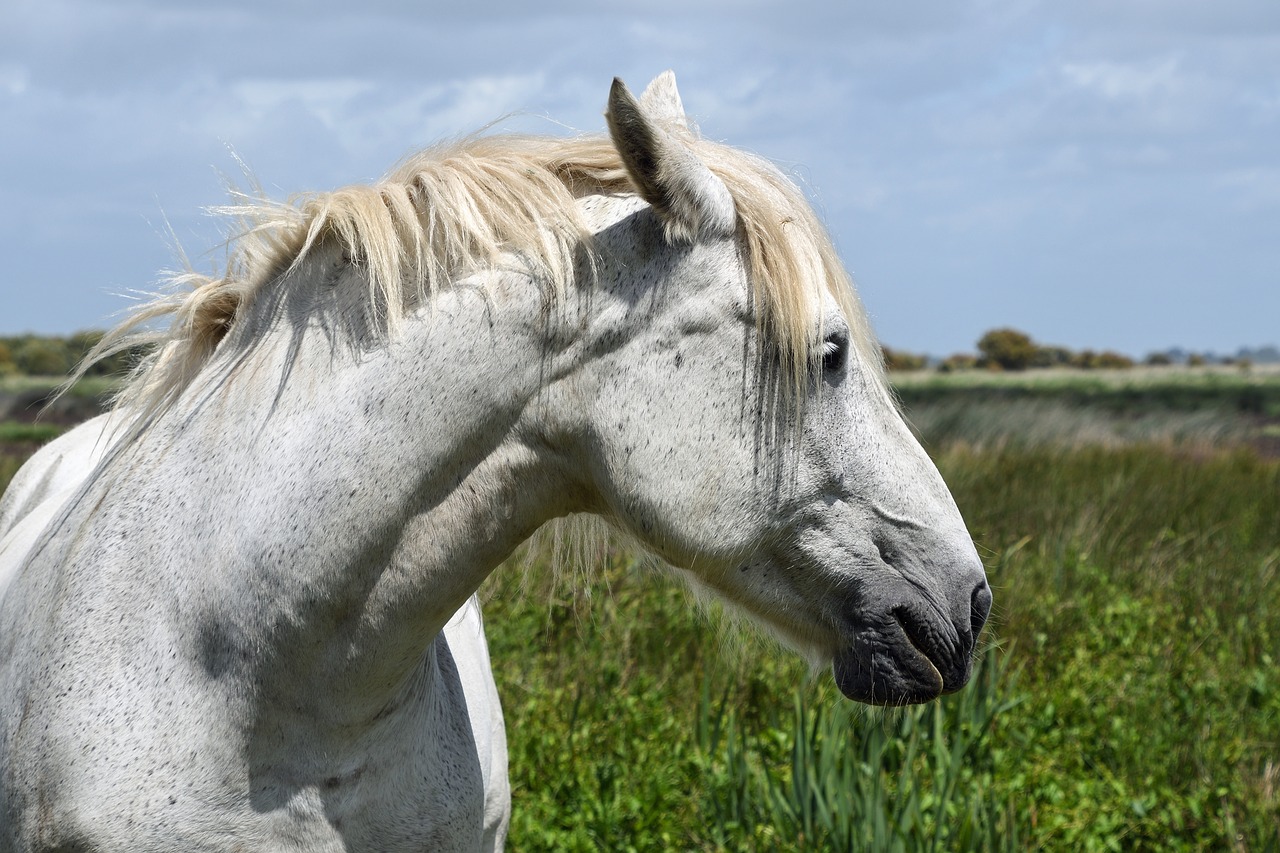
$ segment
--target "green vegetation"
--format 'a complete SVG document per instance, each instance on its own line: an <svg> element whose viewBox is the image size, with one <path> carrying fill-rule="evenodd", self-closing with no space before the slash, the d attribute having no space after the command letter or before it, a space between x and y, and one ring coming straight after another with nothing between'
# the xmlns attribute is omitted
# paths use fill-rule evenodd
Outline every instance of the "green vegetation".
<svg viewBox="0 0 1280 853"><path fill-rule="evenodd" d="M60 389L65 378L61 376L52 377L12 375L7 377L0 378L0 399L23 395L42 398L50 397ZM113 376L92 376L80 380L67 390L66 397L90 400L108 397L120 380Z"/></svg>
<svg viewBox="0 0 1280 853"><path fill-rule="evenodd" d="M12 375L0 378L0 457L20 456L32 452L38 444L50 440L70 426L92 417L101 412L117 386L117 378L100 376L84 378L58 397L63 379L59 377L33 377Z"/></svg>
<svg viewBox="0 0 1280 853"><path fill-rule="evenodd" d="M24 335L0 338L0 378L11 376L66 377L87 353L102 339L103 333L95 331L83 331L67 337L56 336ZM107 376L127 373L142 355L141 348L123 351L98 362L89 368L88 376Z"/></svg>
<svg viewBox="0 0 1280 853"><path fill-rule="evenodd" d="M1088 445L1119 447L1141 442L1208 451L1244 444L1273 453L1280 449L1274 431L1280 420L1280 369L1207 367L1198 369L1148 368L1104 372L1062 369L992 372L894 374L895 388L910 421L931 449L958 442L985 448L1009 445L1066 447Z"/></svg>
<svg viewBox="0 0 1280 853"><path fill-rule="evenodd" d="M977 353L959 352L934 363L929 357L884 347L886 364L891 371L916 371L924 369L932 362L940 372L995 371L1020 371L1046 368L1097 371L1128 370L1135 366L1134 360L1128 356L1111 350L1095 351L1091 349L1076 351L1063 346L1038 344L1025 332L1006 327L989 330L976 342ZM1272 364L1280 360L1280 353L1273 345L1254 349L1241 349L1235 356L1223 358L1207 354L1173 350L1149 353L1143 361L1145 366L1174 366L1203 367L1211 364L1235 366L1248 369L1255 360Z"/></svg>
<svg viewBox="0 0 1280 853"><path fill-rule="evenodd" d="M26 456L25 454L5 453L0 455L0 488L8 484L20 467Z"/></svg>
<svg viewBox="0 0 1280 853"><path fill-rule="evenodd" d="M1280 850L1280 463L1274 445L1280 375L1239 371L1154 370L1111 374L1059 371L900 376L899 390L969 523L988 568L996 603L977 674L968 688L929 707L874 711L842 701L825 672L812 677L796 659L702 611L657 568L617 550L587 575L555 584L544 561L500 569L485 586L487 631L509 732L514 806L511 850ZM0 484L11 474L15 457L0 455Z"/></svg>
<svg viewBox="0 0 1280 853"><path fill-rule="evenodd" d="M1280 464L1243 450L1198 458L1142 444L1125 448L944 450L937 459L985 555L998 603L982 668L973 686L933 706L896 712L869 712L840 701L824 674L813 683L791 658L750 641L739 651L725 651L723 628L696 617L687 596L624 555L616 554L586 594L562 599L520 598L518 569L500 572L488 586L487 625L509 727L516 809L512 839L514 849L880 849L1261 850L1280 841L1280 685L1274 659L1280 633Z"/></svg>
<svg viewBox="0 0 1280 853"><path fill-rule="evenodd" d="M786 849L883 850L1017 849L1018 827L1009 803L990 797L998 725L1015 703L995 647L986 654L972 688L933 705L902 711L875 711L843 701L825 674L814 680L796 660L749 635L732 648L725 644L726 627L706 618L684 591L645 563L614 552L588 586L550 600L522 593L527 578L516 565L499 571L486 587L486 628L506 715L515 803L510 847L522 850ZM534 584L545 583L546 565L534 562Z"/></svg>
<svg viewBox="0 0 1280 853"><path fill-rule="evenodd" d="M0 444L23 444L27 443L42 444L60 435L65 430L58 426L46 424L6 421L0 423Z"/></svg>
<svg viewBox="0 0 1280 853"><path fill-rule="evenodd" d="M976 346L982 355L978 366L992 366L1004 370L1024 370L1033 365L1039 353L1039 349L1028 335L1013 329L1003 328L990 331L983 335Z"/></svg>
<svg viewBox="0 0 1280 853"><path fill-rule="evenodd" d="M1126 395L1138 392L1163 395L1162 402L1176 405L1181 392L1209 398L1255 389L1280 389L1280 365L1262 365L1242 367L1237 364L1194 367L1142 367L1104 372L1069 368L1031 369L1021 372L1003 372L982 370L946 374L922 372L894 374L892 381L899 393L927 392L931 395L975 391L1001 391L1027 394L1092 395L1115 394L1118 402L1123 403Z"/></svg>
<svg viewBox="0 0 1280 853"><path fill-rule="evenodd" d="M924 369L927 365L927 358L922 355L913 354L883 346L881 350L886 368L890 371L915 371Z"/></svg>

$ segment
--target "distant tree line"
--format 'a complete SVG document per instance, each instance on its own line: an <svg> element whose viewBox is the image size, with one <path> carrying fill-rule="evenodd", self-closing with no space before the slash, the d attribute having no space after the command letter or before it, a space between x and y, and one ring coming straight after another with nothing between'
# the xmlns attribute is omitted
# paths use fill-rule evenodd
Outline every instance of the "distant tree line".
<svg viewBox="0 0 1280 853"><path fill-rule="evenodd" d="M1000 328L986 332L977 343L977 353L957 353L939 361L932 361L926 356L883 347L886 365L890 371L920 370L932 366L943 372L979 369L1005 371L1018 371L1034 368L1068 367L1084 369L1120 369L1133 367L1136 361L1128 356L1111 350L1096 351L1091 349L1075 351L1065 347L1039 344L1026 333L1010 328ZM1198 366L1210 363L1247 365L1251 362L1247 357L1221 358L1203 354L1170 351L1152 353L1143 360L1143 364L1155 366L1178 364ZM1272 348L1264 348L1258 353L1269 354Z"/></svg>
<svg viewBox="0 0 1280 853"><path fill-rule="evenodd" d="M68 336L46 336L30 334L16 336L0 337L0 377L19 375L59 377L68 375L88 352L101 340L103 333L96 331L84 331ZM95 363L88 371L88 376L104 376L128 373L142 355L142 351L126 350Z"/></svg>
<svg viewBox="0 0 1280 853"><path fill-rule="evenodd" d="M1098 352L1088 349L1076 352L1062 346L1047 346L1038 344L1027 334L1012 328L1000 328L986 332L977 343L979 353L975 366L980 368L1006 370L1023 370L1035 367L1071 367L1089 369L1120 369L1134 366L1134 361L1127 356L1110 350Z"/></svg>

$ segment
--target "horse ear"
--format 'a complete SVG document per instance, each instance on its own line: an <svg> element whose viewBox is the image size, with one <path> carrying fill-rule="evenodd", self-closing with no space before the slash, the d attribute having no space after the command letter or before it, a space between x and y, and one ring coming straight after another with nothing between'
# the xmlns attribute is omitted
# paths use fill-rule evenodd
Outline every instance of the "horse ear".
<svg viewBox="0 0 1280 853"><path fill-rule="evenodd" d="M620 79L615 78L611 89L606 117L612 139L620 154L628 174L641 197L651 205L664 224L668 239L672 241L691 242L700 237L732 236L736 228L736 209L728 189L684 142L661 128L659 124L635 98Z"/></svg>
<svg viewBox="0 0 1280 853"><path fill-rule="evenodd" d="M651 81L641 96L639 102L642 109L657 122L666 127L687 131L691 131L676 84L675 73L671 70L667 70Z"/></svg>

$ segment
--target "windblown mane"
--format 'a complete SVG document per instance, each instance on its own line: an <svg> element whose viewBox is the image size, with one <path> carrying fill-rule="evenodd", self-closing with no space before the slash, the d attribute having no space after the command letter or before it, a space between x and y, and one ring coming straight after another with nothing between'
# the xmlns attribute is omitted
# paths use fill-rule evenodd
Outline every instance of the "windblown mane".
<svg viewBox="0 0 1280 853"><path fill-rule="evenodd" d="M300 264L321 243L334 240L367 277L371 305L384 307L375 326L393 335L407 310L463 275L500 264L503 257L517 257L554 298L572 283L577 251L591 240L575 201L585 195L635 193L617 152L608 137L555 138L499 135L469 138L414 154L377 183L300 196L283 203L238 193L230 206L218 209L238 223L225 271L219 278L190 271L173 276L165 293L138 309L104 337L79 368L138 343L154 345L117 398L117 405L153 412L174 400L202 368L253 298ZM781 353L785 372L799 385L817 351L810 316L820 281L840 305L864 364L873 366L878 384L885 386L881 354L850 281L825 230L796 186L768 161L715 142L689 136L685 141L727 186L738 210L739 230L761 327ZM150 332L148 325L162 317L171 317L168 330Z"/></svg>

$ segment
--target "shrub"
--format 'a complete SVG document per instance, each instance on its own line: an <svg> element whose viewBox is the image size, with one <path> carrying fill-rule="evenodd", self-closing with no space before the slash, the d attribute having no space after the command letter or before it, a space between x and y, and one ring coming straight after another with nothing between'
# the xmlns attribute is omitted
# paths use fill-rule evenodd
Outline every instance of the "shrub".
<svg viewBox="0 0 1280 853"><path fill-rule="evenodd" d="M928 364L925 356L892 349L882 345L882 351L886 367L889 371L905 371L922 369Z"/></svg>
<svg viewBox="0 0 1280 853"><path fill-rule="evenodd" d="M74 364L74 359L57 339L30 337L22 341L14 350L13 359L21 373L37 376L61 376L67 374Z"/></svg>
<svg viewBox="0 0 1280 853"><path fill-rule="evenodd" d="M968 370L976 367L978 360L975 356L965 353L957 353L948 357L939 364L938 369L942 372L951 372L959 370Z"/></svg>
<svg viewBox="0 0 1280 853"><path fill-rule="evenodd" d="M11 350L7 344L0 340L0 377L11 375L18 373L18 366L13 360Z"/></svg>
<svg viewBox="0 0 1280 853"><path fill-rule="evenodd" d="M1072 351L1064 347L1056 346L1037 347L1031 366L1038 367L1055 367L1069 365L1073 356Z"/></svg>
<svg viewBox="0 0 1280 853"><path fill-rule="evenodd" d="M1037 348L1030 337L1024 333L1010 328L1002 328L987 332L978 342L977 346L982 355L981 366L995 366L1004 370L1023 370L1031 366L1037 354Z"/></svg>
<svg viewBox="0 0 1280 853"><path fill-rule="evenodd" d="M1072 360L1072 366L1085 369L1122 369L1131 367L1135 364L1132 359L1122 354L1108 350L1100 353L1086 349L1076 354Z"/></svg>

